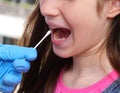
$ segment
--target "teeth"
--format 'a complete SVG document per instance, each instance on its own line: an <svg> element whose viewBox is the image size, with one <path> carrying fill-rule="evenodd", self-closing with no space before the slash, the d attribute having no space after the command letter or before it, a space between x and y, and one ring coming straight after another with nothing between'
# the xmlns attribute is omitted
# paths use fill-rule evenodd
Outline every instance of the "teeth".
<svg viewBox="0 0 120 93"><path fill-rule="evenodd" d="M60 38L54 37L54 39L59 40L65 40L65 38Z"/></svg>

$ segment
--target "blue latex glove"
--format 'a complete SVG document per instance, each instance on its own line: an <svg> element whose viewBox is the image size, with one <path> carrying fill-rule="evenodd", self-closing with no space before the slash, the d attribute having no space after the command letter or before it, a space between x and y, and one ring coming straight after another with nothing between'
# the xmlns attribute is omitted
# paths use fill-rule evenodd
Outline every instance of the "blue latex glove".
<svg viewBox="0 0 120 93"><path fill-rule="evenodd" d="M11 93L14 89L17 84L21 82L22 78L22 74L23 72L27 72L29 70L30 66L29 60L30 61L35 60L37 56L37 52L36 49L32 48L20 47L21 46L11 45L0 45L0 92L7 93Z"/></svg>

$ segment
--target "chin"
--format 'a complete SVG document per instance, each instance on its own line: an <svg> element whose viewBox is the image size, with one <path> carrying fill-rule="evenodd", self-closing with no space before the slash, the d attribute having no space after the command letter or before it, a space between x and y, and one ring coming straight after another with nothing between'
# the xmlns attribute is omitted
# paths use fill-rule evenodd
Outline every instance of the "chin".
<svg viewBox="0 0 120 93"><path fill-rule="evenodd" d="M60 51L58 52L59 51L55 51L53 50L56 55L62 58L67 58L71 57L70 53L68 53Z"/></svg>

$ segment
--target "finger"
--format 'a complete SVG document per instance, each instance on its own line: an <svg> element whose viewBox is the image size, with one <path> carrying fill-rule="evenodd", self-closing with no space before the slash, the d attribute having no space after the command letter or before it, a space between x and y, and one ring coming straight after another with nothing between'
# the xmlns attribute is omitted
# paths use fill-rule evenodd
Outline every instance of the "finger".
<svg viewBox="0 0 120 93"><path fill-rule="evenodd" d="M14 91L15 86L10 86L2 83L2 85L0 82L0 92L5 93L12 93L13 89Z"/></svg>
<svg viewBox="0 0 120 93"><path fill-rule="evenodd" d="M5 74L3 78L3 83L5 83L7 85L13 85L14 86L20 83L22 79L22 73L14 71L14 70L10 71L8 72L10 73Z"/></svg>
<svg viewBox="0 0 120 93"><path fill-rule="evenodd" d="M0 78L2 78L3 77L6 72L7 74L7 72L12 65L12 62L0 61L1 65L0 66Z"/></svg>
<svg viewBox="0 0 120 93"><path fill-rule="evenodd" d="M25 58L27 60L31 61L35 59L36 59L37 55L37 53L36 49L32 48L22 47L14 45L0 45L0 60L11 60L12 61L16 59L24 59Z"/></svg>
<svg viewBox="0 0 120 93"><path fill-rule="evenodd" d="M16 59L13 63L13 67L19 72L27 72L30 68L30 63L24 59Z"/></svg>

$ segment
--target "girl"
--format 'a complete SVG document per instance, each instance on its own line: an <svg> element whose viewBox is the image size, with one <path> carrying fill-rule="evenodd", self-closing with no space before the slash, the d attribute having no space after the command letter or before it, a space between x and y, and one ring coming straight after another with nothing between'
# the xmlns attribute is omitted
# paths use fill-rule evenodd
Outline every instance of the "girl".
<svg viewBox="0 0 120 93"><path fill-rule="evenodd" d="M120 93L120 62L120 30L119 32L120 26L120 0L40 0L37 5L35 9L29 19L28 19L24 35L20 42L21 45L33 47L44 35L50 28L52 35L46 39L38 49L38 59L31 63L31 68L29 72L25 74L18 93Z"/></svg>

